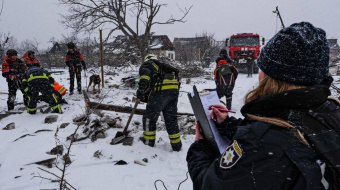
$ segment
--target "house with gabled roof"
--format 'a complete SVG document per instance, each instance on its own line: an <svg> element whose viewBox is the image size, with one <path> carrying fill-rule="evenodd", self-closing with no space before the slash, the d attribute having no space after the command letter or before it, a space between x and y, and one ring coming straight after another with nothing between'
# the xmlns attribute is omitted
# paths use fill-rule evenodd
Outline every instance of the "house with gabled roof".
<svg viewBox="0 0 340 190"><path fill-rule="evenodd" d="M170 40L167 35L153 35L150 40L149 47L149 52L159 56L167 57L171 59L175 59L175 49L173 44Z"/></svg>

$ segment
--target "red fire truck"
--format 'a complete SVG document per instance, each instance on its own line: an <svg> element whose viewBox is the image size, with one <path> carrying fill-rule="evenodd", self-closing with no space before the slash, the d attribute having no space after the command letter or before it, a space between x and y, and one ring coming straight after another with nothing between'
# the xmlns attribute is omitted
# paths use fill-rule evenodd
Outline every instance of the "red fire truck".
<svg viewBox="0 0 340 190"><path fill-rule="evenodd" d="M251 51L257 60L260 54L260 38L259 34L247 33L241 33L239 34L233 35L229 38L226 39L226 45L229 53L229 57L235 61L235 66L240 70L238 71L242 72L246 71L246 63L245 56L249 53L247 52ZM258 69L257 67L253 67L254 69L254 73L258 73ZM264 37L262 40L263 44L264 42Z"/></svg>

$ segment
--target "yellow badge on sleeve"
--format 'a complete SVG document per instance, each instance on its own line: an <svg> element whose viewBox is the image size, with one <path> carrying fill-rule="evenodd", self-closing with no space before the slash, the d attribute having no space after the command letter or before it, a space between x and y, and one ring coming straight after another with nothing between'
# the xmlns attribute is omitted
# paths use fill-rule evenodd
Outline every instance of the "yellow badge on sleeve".
<svg viewBox="0 0 340 190"><path fill-rule="evenodd" d="M227 147L220 160L220 167L224 169L229 169L231 168L239 161L243 154L242 155L242 150L240 146L239 145L236 140L231 144L231 145Z"/></svg>

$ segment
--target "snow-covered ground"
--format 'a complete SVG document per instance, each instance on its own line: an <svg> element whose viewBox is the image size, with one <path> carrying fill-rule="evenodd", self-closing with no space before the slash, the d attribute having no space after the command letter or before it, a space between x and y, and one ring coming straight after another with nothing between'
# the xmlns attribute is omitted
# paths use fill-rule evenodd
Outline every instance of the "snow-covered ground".
<svg viewBox="0 0 340 190"><path fill-rule="evenodd" d="M107 137L93 142L89 139L74 143L71 149L71 158L73 162L67 169L66 179L75 189L88 190L98 189L103 190L109 189L126 190L148 190L155 189L154 184L157 179L163 180L167 189L177 189L180 182L186 178L187 164L185 159L188 148L194 140L194 135L181 135L183 146L181 152L172 152L166 130L157 131L156 146L152 148L144 145L138 138L142 133L142 125L136 125L135 121L142 122L142 116L134 115L130 128L135 130L131 135L135 137L133 146L110 145L111 140L118 131L122 131L122 129L111 128L105 132ZM77 116L83 114L85 107L83 96L76 93L71 96L67 94L64 98L70 103L62 106L63 114L43 114L39 112L35 115L30 115L25 112L21 114L12 115L1 120L0 125L1 129L11 122L15 122L15 130L0 130L0 190L39 189L59 189L58 183L52 183L48 180L43 180L34 176L56 179L54 176L38 169L40 167L58 175L62 174L55 166L51 168L35 164L27 165L28 164L57 156L46 154L56 146L55 131L62 123L71 123L68 127L59 130L58 137L62 145L68 145L71 141L66 141L66 137L72 134L77 126L71 121ZM116 70L119 76L105 75L106 84L100 95L89 94L91 101L132 107L134 103L130 101L135 93L135 89L107 88L111 84L121 84L121 78L137 73L137 68L129 69ZM207 88L216 88L212 78L213 68L206 69L211 73L210 80L203 78L191 78L191 84L185 84L186 78L182 79L183 83L181 89L177 111L193 113L186 92L191 92L193 84L200 90ZM234 92L232 109L236 111L235 117L241 117L240 110L246 93L258 84L258 75L254 74L252 78L247 78L245 74L239 74ZM119 118L123 119L120 124L125 127L129 114L104 111L106 117ZM64 74L54 74L53 77L61 84L69 87L68 73L65 69ZM0 94L0 110L7 110L7 94ZM58 115L58 122L51 124L44 124L44 118L49 115ZM7 92L7 84L4 78L0 76L0 92ZM182 184L180 189L192 189L192 183L190 178ZM102 154L101 158L92 157L98 149ZM119 160L127 161L127 165L114 165ZM17 101L22 102L21 92L17 92ZM164 189L162 182L157 182L157 189ZM34 135L24 137L14 142L14 140L26 134ZM44 129L53 130L38 133L34 132ZM82 77L82 83L84 87L87 79ZM146 166L133 163L136 161L142 162ZM145 104L141 104L137 108L145 108ZM19 105L14 108L16 110L24 105ZM164 124L159 118L159 125ZM143 162L144 158L148 159L147 163ZM47 103L39 103L39 107ZM59 159L59 167L63 163ZM83 132L80 128L78 133Z"/></svg>

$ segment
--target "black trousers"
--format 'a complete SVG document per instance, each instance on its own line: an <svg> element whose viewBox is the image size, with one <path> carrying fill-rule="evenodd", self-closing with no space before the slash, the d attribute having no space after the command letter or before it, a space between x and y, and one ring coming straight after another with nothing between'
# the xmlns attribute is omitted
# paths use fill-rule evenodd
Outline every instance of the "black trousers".
<svg viewBox="0 0 340 190"><path fill-rule="evenodd" d="M70 92L73 92L74 88L74 79L76 76L77 84L77 90L80 91L81 91L81 68L76 68L75 66L74 70L71 66L69 69L70 77Z"/></svg>
<svg viewBox="0 0 340 190"><path fill-rule="evenodd" d="M253 73L253 63L249 64L247 66L247 76L249 77L250 76L251 77Z"/></svg>
<svg viewBox="0 0 340 190"><path fill-rule="evenodd" d="M216 87L217 91L218 97L221 98L224 96L226 97L226 106L228 110L231 110L232 104L232 100L233 90L234 86L231 85L227 86L219 86L217 83L217 89Z"/></svg>
<svg viewBox="0 0 340 190"><path fill-rule="evenodd" d="M31 80L28 84L28 89L27 93L28 101L27 109L29 114L34 114L36 113L36 109L39 93L41 93L43 97L48 103L51 108L56 112L58 113L62 113L60 106L56 97L53 92L54 90L49 81L50 80L44 79L33 79L35 80Z"/></svg>
<svg viewBox="0 0 340 190"><path fill-rule="evenodd" d="M154 146L155 142L156 130L156 123L161 111L164 117L166 129L169 135L170 142L173 150L178 152L182 146L177 119L177 109L178 95L179 91L174 89L172 90L166 90L158 92L153 92L150 96L148 103L146 107L146 112L143 117L144 143L150 146Z"/></svg>
<svg viewBox="0 0 340 190"><path fill-rule="evenodd" d="M8 110L13 110L14 108L14 104L16 97L16 93L19 88L23 94L24 104L27 105L27 97L24 92L24 90L21 85L20 79L14 80L7 79L8 87L8 100L7 102Z"/></svg>

